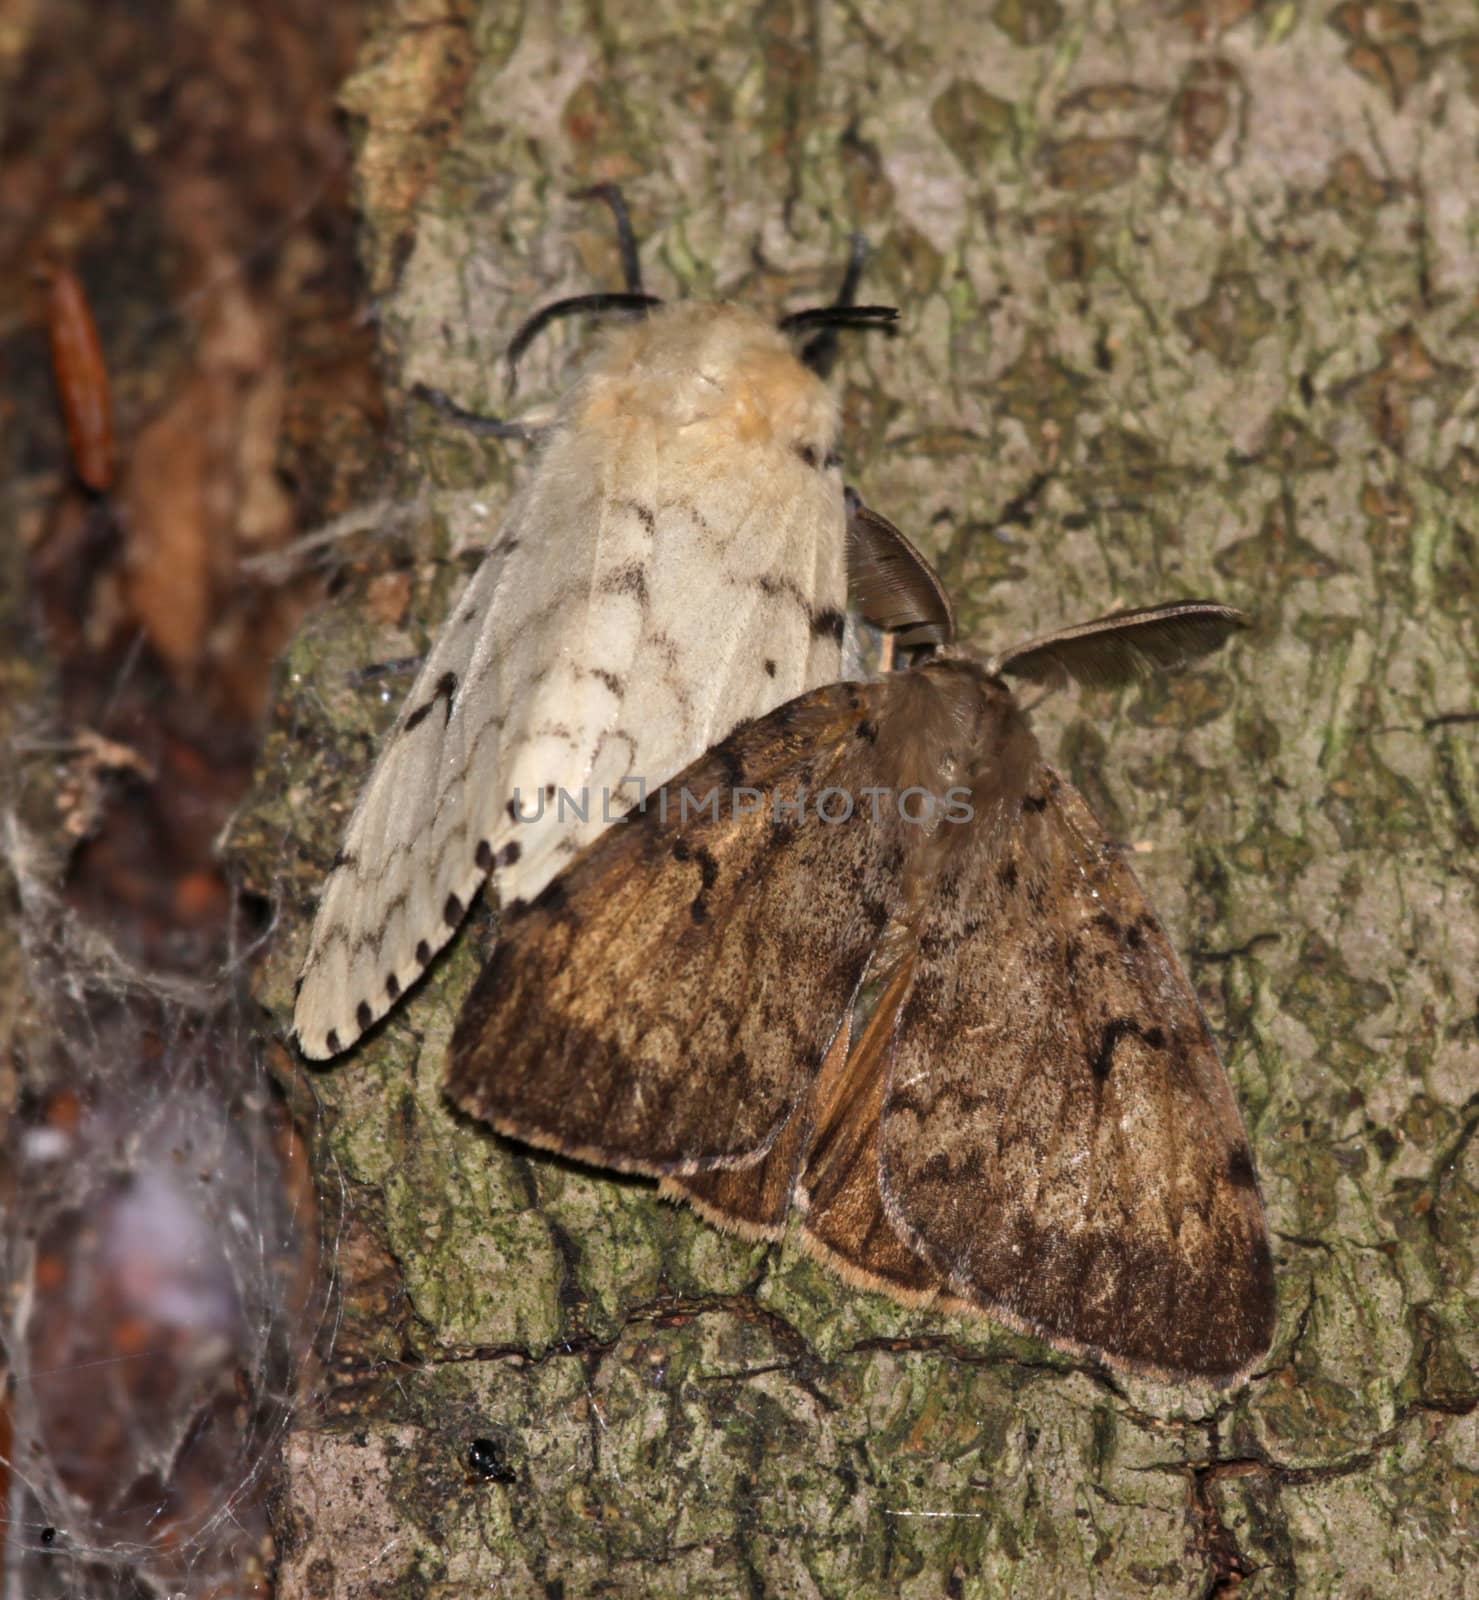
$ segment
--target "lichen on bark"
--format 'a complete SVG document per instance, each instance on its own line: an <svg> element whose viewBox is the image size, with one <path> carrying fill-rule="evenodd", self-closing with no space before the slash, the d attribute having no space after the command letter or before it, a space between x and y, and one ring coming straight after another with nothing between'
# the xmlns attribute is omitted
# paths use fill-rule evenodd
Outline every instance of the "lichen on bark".
<svg viewBox="0 0 1479 1600"><path fill-rule="evenodd" d="M1152 843L1139 868L1222 1038L1255 1146L1277 1246L1281 1326L1265 1369L1225 1395L1114 1379L986 1323L907 1311L840 1285L797 1253L730 1240L638 1185L530 1154L452 1115L437 1090L448 1029L487 938L478 924L358 1052L320 1074L324 1141L350 1191L339 1374L296 1433L284 1485L282 1594L391 1594L892 1595L1461 1595L1476 1526L1476 1024L1475 535L1478 221L1471 163L1479 122L1472 16L1464 6L1080 8L1053 5L528 7L388 6L346 102L362 128L366 252L392 377L500 408L500 350L532 307L619 279L607 216L569 193L599 179L626 183L653 289L789 304L827 291L855 227L874 243L867 295L903 306L901 335L851 344L839 373L851 479L937 557L976 643L1000 642L1125 603L1210 592L1256 614L1255 633L1212 666L1164 689L1049 703L1041 735L1125 838ZM521 468L505 445L471 446L407 402L401 482L434 485L410 529L350 550L347 585L293 648L239 856L282 887L281 933L261 994L284 1028L313 897L399 686L377 701L351 670L420 651ZM564 326L529 353L521 393L546 398L580 338ZM496 1440L508 1481L482 1481L463 1464L473 1438ZM391 623L367 600L407 577Z"/></svg>

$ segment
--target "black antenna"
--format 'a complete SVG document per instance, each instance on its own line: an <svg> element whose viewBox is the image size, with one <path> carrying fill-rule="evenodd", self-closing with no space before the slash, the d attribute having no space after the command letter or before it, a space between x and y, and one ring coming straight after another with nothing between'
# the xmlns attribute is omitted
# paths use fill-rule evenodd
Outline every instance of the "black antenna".
<svg viewBox="0 0 1479 1600"><path fill-rule="evenodd" d="M611 210L616 227L625 288L630 294L642 294L644 289L635 234L622 190L618 184L609 182L595 185L572 194L571 198L579 200L596 199L605 203Z"/></svg>
<svg viewBox="0 0 1479 1600"><path fill-rule="evenodd" d="M599 314L616 311L631 313L643 312L662 303L658 297L643 293L619 292L598 292L568 298L549 304L531 316L516 333L506 352L506 358L511 374L533 340L552 322L566 316L578 314Z"/></svg>
<svg viewBox="0 0 1479 1600"><path fill-rule="evenodd" d="M896 322L900 314L897 307L878 305L844 306L830 305L810 308L789 314L780 320L778 326L782 331L793 332L803 328L818 326L829 328L888 325ZM805 353L809 353L813 345L821 343L819 339L811 342Z"/></svg>
<svg viewBox="0 0 1479 1600"><path fill-rule="evenodd" d="M777 327L790 334L810 327L822 330L802 348L800 360L821 378L828 376L836 361L839 345L837 330L849 327L888 327L897 321L899 313L895 307L855 304L855 297L869 250L866 238L859 232L852 235L849 258L843 281L833 302L829 305L805 309L782 318Z"/></svg>
<svg viewBox="0 0 1479 1600"><path fill-rule="evenodd" d="M625 286L624 292L594 293L567 298L545 306L531 316L517 331L506 352L510 390L514 383L518 362L536 337L554 321L572 315L599 315L614 312L629 314L642 313L661 303L659 298L644 292L637 244L628 208L619 184L603 183L573 193L571 199L600 200L610 208L615 224Z"/></svg>

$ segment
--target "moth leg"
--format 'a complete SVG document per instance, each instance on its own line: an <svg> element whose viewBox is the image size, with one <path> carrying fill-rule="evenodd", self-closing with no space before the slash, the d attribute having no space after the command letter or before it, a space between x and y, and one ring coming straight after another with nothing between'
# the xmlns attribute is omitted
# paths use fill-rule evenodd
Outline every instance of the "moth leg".
<svg viewBox="0 0 1479 1600"><path fill-rule="evenodd" d="M356 689L368 686L377 681L387 678L403 676L419 670L426 657L418 655L399 657L370 663L349 673L347 682Z"/></svg>
<svg viewBox="0 0 1479 1600"><path fill-rule="evenodd" d="M909 1249L888 1219L880 1186L879 1121L886 1094L897 1013L913 984L913 966L906 965L889 983L859 1043L837 1071L830 1054L817 1088L818 1120L801 1183L800 1202L805 1213L802 1241L808 1252L848 1282L915 1306L931 1303L944 1286L938 1273Z"/></svg>
<svg viewBox="0 0 1479 1600"><path fill-rule="evenodd" d="M450 421L478 436L514 440L525 443L536 443L546 430L523 422L483 415L464 408L444 392L418 382L411 391L416 397L431 406Z"/></svg>

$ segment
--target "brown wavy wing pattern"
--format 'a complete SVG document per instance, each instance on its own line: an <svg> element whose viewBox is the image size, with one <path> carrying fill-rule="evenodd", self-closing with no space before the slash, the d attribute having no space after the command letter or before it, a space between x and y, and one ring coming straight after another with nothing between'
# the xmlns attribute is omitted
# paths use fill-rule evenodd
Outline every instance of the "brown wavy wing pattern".
<svg viewBox="0 0 1479 1600"><path fill-rule="evenodd" d="M753 1165L770 1150L806 1093L837 1033L890 911L895 882L882 867L899 831L797 822L805 791L859 787L870 775L874 709L886 686L825 688L739 731L648 802L647 811L615 826L527 908L515 911L465 1006L451 1044L449 1092L458 1103L505 1133L600 1164L657 1175Z"/></svg>
<svg viewBox="0 0 1479 1600"><path fill-rule="evenodd" d="M968 830L940 875L919 933L919 957L912 990L900 1010L881 1123L879 1179L886 1209L901 1235L940 1275L945 1293L1058 1343L1156 1374L1240 1374L1268 1348L1274 1320L1272 1263L1249 1143L1207 1023L1142 890L1076 791L1048 767L1040 766L1010 828L995 838Z"/></svg>
<svg viewBox="0 0 1479 1600"><path fill-rule="evenodd" d="M452 1041L450 1093L502 1132L594 1162L654 1175L713 1220L751 1236L776 1236L795 1203L807 1247L851 1281L916 1305L931 1301L988 1313L1067 1350L1155 1376L1227 1381L1246 1373L1270 1345L1275 1307L1271 1259L1250 1147L1206 1021L1140 886L1076 792L1047 766L1005 683L977 664L948 655L875 684L821 689L743 727L668 787L644 817L612 830L516 918L469 999ZM1161 608L1127 619L1151 653L1170 650ZM713 815L680 818L681 790L719 796ZM766 802L736 810L735 795Z"/></svg>

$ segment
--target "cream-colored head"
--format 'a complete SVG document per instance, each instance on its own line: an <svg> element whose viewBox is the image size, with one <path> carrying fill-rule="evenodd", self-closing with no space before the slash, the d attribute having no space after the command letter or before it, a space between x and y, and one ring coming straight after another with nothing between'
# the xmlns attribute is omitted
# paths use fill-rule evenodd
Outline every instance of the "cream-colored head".
<svg viewBox="0 0 1479 1600"><path fill-rule="evenodd" d="M570 399L564 416L575 429L620 430L625 418L673 431L705 449L776 445L796 455L808 466L835 465L838 424L837 406L822 382L800 360L787 336L753 311L729 304L682 303L659 308L640 322L612 329Z"/></svg>

